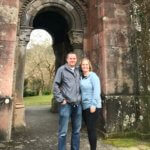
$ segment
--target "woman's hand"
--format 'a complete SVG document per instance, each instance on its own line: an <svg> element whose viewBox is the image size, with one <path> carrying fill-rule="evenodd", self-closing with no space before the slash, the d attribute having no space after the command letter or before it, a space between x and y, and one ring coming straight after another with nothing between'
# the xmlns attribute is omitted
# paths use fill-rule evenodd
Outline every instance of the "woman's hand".
<svg viewBox="0 0 150 150"><path fill-rule="evenodd" d="M96 111L96 107L95 106L91 106L90 108L90 112L93 113Z"/></svg>

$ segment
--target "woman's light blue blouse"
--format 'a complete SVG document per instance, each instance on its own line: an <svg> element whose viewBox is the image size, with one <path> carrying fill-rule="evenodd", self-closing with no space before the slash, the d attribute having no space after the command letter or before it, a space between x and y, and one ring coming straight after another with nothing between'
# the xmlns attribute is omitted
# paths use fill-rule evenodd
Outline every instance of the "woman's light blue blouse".
<svg viewBox="0 0 150 150"><path fill-rule="evenodd" d="M92 72L90 72L88 76L83 78L84 77L81 77L80 84L81 93L82 101L82 105L84 110L91 107L92 105L96 107L96 108L100 108L102 107L101 102L101 89L100 80L98 76L97 77L96 73Z"/></svg>

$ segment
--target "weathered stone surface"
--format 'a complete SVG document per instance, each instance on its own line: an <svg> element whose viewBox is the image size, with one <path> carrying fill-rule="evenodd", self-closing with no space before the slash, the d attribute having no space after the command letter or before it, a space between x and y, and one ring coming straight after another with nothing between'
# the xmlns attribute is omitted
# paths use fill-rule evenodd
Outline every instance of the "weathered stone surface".
<svg viewBox="0 0 150 150"><path fill-rule="evenodd" d="M0 58L7 59L14 59L14 52L15 46L15 42L5 41L0 41Z"/></svg>
<svg viewBox="0 0 150 150"><path fill-rule="evenodd" d="M23 145L19 145L14 147L16 149L23 149L24 146Z"/></svg>
<svg viewBox="0 0 150 150"><path fill-rule="evenodd" d="M16 29L16 25L12 24L2 24L4 25L0 25L0 42L1 40L6 41L16 41L16 31L15 33Z"/></svg>
<svg viewBox="0 0 150 150"><path fill-rule="evenodd" d="M1 143L0 144L0 148L2 149L6 148L6 145L5 145Z"/></svg>
<svg viewBox="0 0 150 150"><path fill-rule="evenodd" d="M11 97L12 95L13 76L14 62L14 55L16 44L17 20L18 22L18 7L19 1L15 0L16 1L4 0L6 1L1 1L0 10L0 96L4 97L7 96ZM11 136L12 116L13 108L13 104L8 105L4 103L3 106L1 103L0 106L0 136L2 140L9 140Z"/></svg>
<svg viewBox="0 0 150 150"><path fill-rule="evenodd" d="M138 126L138 130L143 132L146 133L149 131L150 127L150 96L148 95L146 96L139 96L137 101L136 102L137 106L138 118L139 121Z"/></svg>
<svg viewBox="0 0 150 150"><path fill-rule="evenodd" d="M18 4L19 4L17 0L9 1L11 0L2 0L0 4L2 5L0 6L6 6L18 8ZM18 10L17 9L17 11L18 11Z"/></svg>
<svg viewBox="0 0 150 150"><path fill-rule="evenodd" d="M133 130L136 126L139 120L135 118L137 117L136 110L136 102L133 96L107 96L107 98L105 102L107 113L107 120L106 125L107 131L111 133L124 132L126 130Z"/></svg>
<svg viewBox="0 0 150 150"><path fill-rule="evenodd" d="M6 95L4 96L8 95L7 96L11 95L12 91L12 80L13 80L12 78L13 74L12 69L13 65L13 61L11 59L3 58L5 59L0 59L0 73L1 71L0 76L0 87L1 95Z"/></svg>
<svg viewBox="0 0 150 150"><path fill-rule="evenodd" d="M100 3L104 2L108 3L119 4L124 4L122 5L127 4L131 1L129 0L99 0Z"/></svg>
<svg viewBox="0 0 150 150"><path fill-rule="evenodd" d="M8 6L10 5L0 5L0 25L5 24L17 24L18 14L18 9L15 7L10 6L12 5Z"/></svg>
<svg viewBox="0 0 150 150"><path fill-rule="evenodd" d="M0 141L3 140L9 140L11 136L11 132L12 118L12 106L13 108L12 104L12 101L7 104L5 103L2 105L1 103L0 108L0 123L1 121L0 128Z"/></svg>

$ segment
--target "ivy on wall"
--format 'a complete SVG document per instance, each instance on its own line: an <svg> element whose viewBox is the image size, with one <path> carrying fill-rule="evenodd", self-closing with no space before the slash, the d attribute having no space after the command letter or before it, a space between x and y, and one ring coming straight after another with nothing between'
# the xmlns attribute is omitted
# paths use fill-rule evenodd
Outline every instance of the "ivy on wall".
<svg viewBox="0 0 150 150"><path fill-rule="evenodd" d="M137 60L137 76L138 80L137 87L138 91L136 92L139 94L150 94L150 12L150 0L131 0L131 18L132 30L131 37L132 39L130 45L133 50L136 54Z"/></svg>

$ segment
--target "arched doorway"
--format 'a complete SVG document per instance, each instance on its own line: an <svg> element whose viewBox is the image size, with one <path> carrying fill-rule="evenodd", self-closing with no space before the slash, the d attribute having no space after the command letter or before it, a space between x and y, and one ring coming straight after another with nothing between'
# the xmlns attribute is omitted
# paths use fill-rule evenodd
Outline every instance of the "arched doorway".
<svg viewBox="0 0 150 150"><path fill-rule="evenodd" d="M44 29L51 34L54 41L53 47L56 59L55 63L56 69L61 65L65 63L65 57L68 52L72 51L76 52L79 58L83 56L83 41L84 33L86 25L86 17L83 8L76 2L58 0L57 2L54 0L49 1L45 0L42 1L38 0L36 1L32 1L24 4L20 12L20 26L18 36L18 45L16 49L16 58L15 62L16 66L14 84L14 96L15 104L13 124L14 128L18 127L25 126L24 113L23 93L24 77L24 70L26 50L26 47L29 40L30 34L33 29Z"/></svg>

